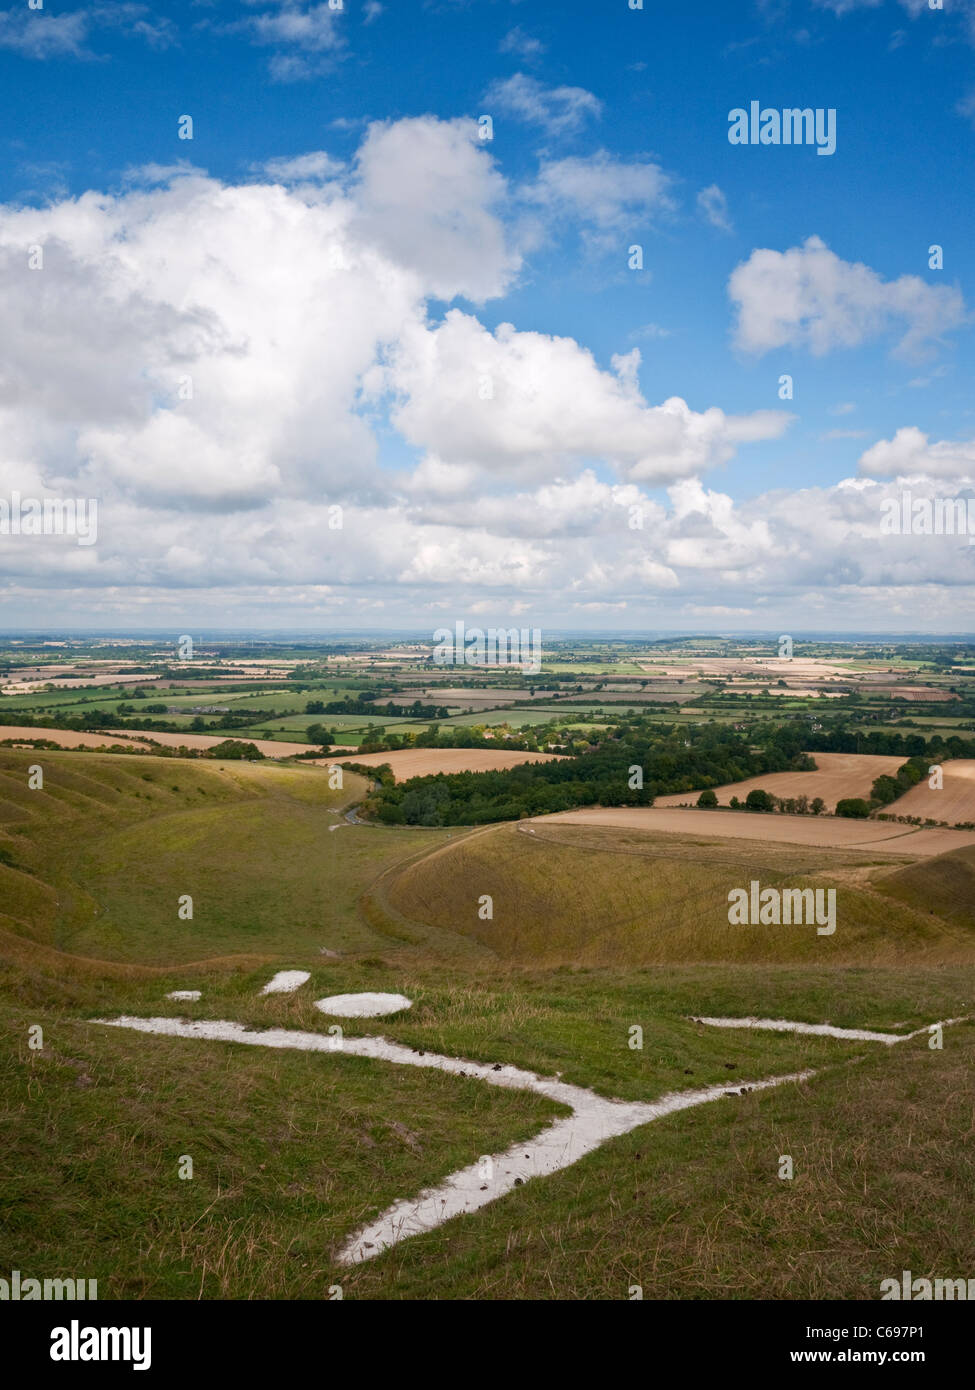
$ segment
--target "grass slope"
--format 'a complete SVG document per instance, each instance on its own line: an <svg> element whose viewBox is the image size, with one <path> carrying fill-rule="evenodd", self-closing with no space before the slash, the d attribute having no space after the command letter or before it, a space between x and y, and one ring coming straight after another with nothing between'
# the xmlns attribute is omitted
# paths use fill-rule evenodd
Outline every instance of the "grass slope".
<svg viewBox="0 0 975 1390"><path fill-rule="evenodd" d="M963 926L975 932L975 845L915 863L885 878L878 886L893 901L920 907L929 914Z"/></svg>
<svg viewBox="0 0 975 1390"><path fill-rule="evenodd" d="M788 845L727 841L715 846L680 836L541 822L530 833L508 824L467 837L388 876L383 888L387 902L406 919L452 929L469 936L504 959L550 967L570 963L605 966L698 961L728 961L890 963L917 959L975 961L974 924L931 914L925 892L905 888L896 895L877 891L894 862L875 853L811 849ZM837 928L832 936L819 936L814 925L729 926L728 893L757 881L764 887L835 889ZM493 919L481 920L479 907L483 894L493 899Z"/></svg>
<svg viewBox="0 0 975 1390"><path fill-rule="evenodd" d="M42 1276L97 1277L101 1298L326 1297L332 1283L359 1298L625 1298L634 1282L650 1297L877 1298L879 1280L905 1268L949 1276L971 1272L973 1223L971 1084L975 1027L946 1029L942 1053L920 1039L893 1047L793 1035L704 1029L689 1016L759 1014L901 1033L975 1007L966 898L975 850L908 867L874 856L771 845L728 845L559 825L543 843L509 825L472 833L349 826L336 812L361 786L331 793L325 769L103 755L2 752L0 767L0 1265ZM808 1085L724 1099L628 1134L567 1169L350 1271L334 1265L335 1249L364 1221L479 1157L535 1134L559 1110L539 1096L337 1054L303 1054L107 1030L93 1020L127 1014L219 1019L324 1032L332 1022L312 1007L322 995L363 990L403 991L414 1007L392 1018L344 1021L346 1035L380 1034L419 1049L521 1066L624 1099L651 1100L673 1090L818 1069ZM786 938L789 928L741 928L718 965L685 963L716 945L711 913L726 925L728 883L827 883L841 891L837 937ZM307 968L312 979L293 996L259 995L275 969ZM175 897L194 893L194 921L178 921ZM495 893L494 921L479 921L476 898ZM43 762L44 791L27 789L27 766ZM173 989L201 989L199 1003L168 1001ZM794 1157L795 1180L778 1179L778 1157ZM178 1161L193 1157L193 1180L179 1180ZM39 1024L44 1048L27 1046Z"/></svg>
<svg viewBox="0 0 975 1390"><path fill-rule="evenodd" d="M0 929L57 950L109 960L159 965L236 954L358 949L381 941L355 914L363 879L417 848L416 837L346 824L339 810L365 790L365 780L346 773L343 790L331 790L323 768L70 753L27 754L0 750L0 861ZM27 768L38 759L44 770L44 790L29 790ZM193 920L179 918L179 898L193 897ZM443 832L417 832L426 844L443 842Z"/></svg>

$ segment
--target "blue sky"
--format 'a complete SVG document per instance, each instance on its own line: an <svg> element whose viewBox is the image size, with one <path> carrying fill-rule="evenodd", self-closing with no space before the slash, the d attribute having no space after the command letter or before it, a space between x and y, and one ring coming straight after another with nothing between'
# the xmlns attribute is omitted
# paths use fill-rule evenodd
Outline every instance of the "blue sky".
<svg viewBox="0 0 975 1390"><path fill-rule="evenodd" d="M0 171L0 303L9 305L0 394L2 494L97 496L99 543L79 549L66 537L0 536L0 567L10 622L178 620L185 608L240 623L411 626L466 612L576 627L827 627L959 630L969 619L972 551L956 538L880 536L875 517L890 489L967 496L975 457L971 394L973 273L971 171L975 157L975 2L963 0L768 0L629 8L628 0L417 0L184 4L56 5L0 11L0 73L6 98ZM728 112L758 100L763 108L835 108L836 154L820 157L814 147L729 144ZM357 266L332 305L316 267L338 231ZM462 362L481 380L481 347L495 360L494 408L463 409ZM170 397L177 362L208 383L191 422ZM45 296L21 268L27 246L45 246ZM234 436L233 411L260 395L260 427ZM277 299L233 300L234 286L274 283ZM673 439L658 411L672 397L687 404ZM363 325L355 352L343 353L342 315ZM193 141L176 138L181 115L193 116ZM928 268L930 245L944 247L944 269ZM343 526L328 533L327 507L339 505ZM481 141L474 122L488 114L494 138ZM794 399L779 399L781 374L794 378ZM630 246L642 246L643 270L627 267ZM376 286L396 283L390 302L376 305Z"/></svg>

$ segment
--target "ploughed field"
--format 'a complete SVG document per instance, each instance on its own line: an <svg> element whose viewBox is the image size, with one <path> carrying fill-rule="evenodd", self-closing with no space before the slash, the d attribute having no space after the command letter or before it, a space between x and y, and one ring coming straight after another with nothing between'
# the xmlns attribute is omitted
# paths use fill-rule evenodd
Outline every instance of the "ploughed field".
<svg viewBox="0 0 975 1390"><path fill-rule="evenodd" d="M56 744L63 748L99 748L108 749L114 746L131 747L148 751L149 745L140 741L137 733L129 732L126 737L109 732L90 732L42 728L31 726L0 725L0 740L13 739L26 741L42 739Z"/></svg>

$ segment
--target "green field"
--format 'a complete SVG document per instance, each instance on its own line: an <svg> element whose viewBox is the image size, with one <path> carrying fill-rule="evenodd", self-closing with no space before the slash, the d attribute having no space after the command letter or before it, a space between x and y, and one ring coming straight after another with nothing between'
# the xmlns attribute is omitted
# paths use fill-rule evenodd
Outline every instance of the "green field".
<svg viewBox="0 0 975 1390"><path fill-rule="evenodd" d="M231 711L272 708L284 712L303 712L308 701L319 700L326 702L356 697L358 690L352 685L326 684L301 692L273 683L255 693L252 682L247 683L252 688L240 691L233 685L214 684L183 693L182 687L156 689L148 675L140 687L146 691L146 699L131 699L136 685L107 686L36 692L32 694L0 696L0 712L16 709L36 711L59 711L81 714L90 711L114 711L120 703L132 704L135 715L147 704L161 703L179 710L199 705L227 706ZM158 715L149 718L163 718Z"/></svg>
<svg viewBox="0 0 975 1390"><path fill-rule="evenodd" d="M443 726L453 726L468 727L480 725L491 728L507 723L513 728L530 728L545 724L565 713L550 707L543 709L509 707L504 709L495 709L467 714L453 715L444 720L436 721ZM432 721L426 721L423 727L428 726Z"/></svg>
<svg viewBox="0 0 975 1390"><path fill-rule="evenodd" d="M69 710L80 713L88 709L105 707L112 708L120 701L127 698L124 687L113 687L105 686L59 691L52 691L0 696L0 712L16 709L32 711L53 710Z"/></svg>

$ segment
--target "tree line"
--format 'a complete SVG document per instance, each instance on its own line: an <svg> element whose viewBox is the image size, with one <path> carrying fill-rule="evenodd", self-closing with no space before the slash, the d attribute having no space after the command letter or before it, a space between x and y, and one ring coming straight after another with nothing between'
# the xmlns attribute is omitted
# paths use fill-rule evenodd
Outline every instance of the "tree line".
<svg viewBox="0 0 975 1390"><path fill-rule="evenodd" d="M773 771L793 770L808 763L801 750L784 749L773 742L762 748L732 729L713 725L659 730L638 721L617 730L590 751L572 757L502 770L427 775L396 784L390 774L378 776L378 785L365 803L364 812L387 824L442 825L474 825L566 810L585 805L622 806L650 806L658 795L742 780Z"/></svg>

